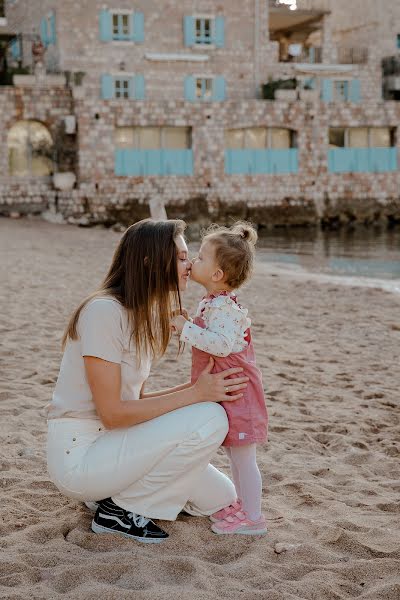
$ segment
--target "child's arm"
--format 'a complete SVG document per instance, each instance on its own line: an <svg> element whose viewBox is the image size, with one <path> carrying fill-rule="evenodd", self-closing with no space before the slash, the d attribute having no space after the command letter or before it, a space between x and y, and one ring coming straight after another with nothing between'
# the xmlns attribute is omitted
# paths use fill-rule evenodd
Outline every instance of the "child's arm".
<svg viewBox="0 0 400 600"><path fill-rule="evenodd" d="M184 322L181 332L180 341L185 342L203 351L213 355L222 357L227 356L232 352L236 339L243 338L246 327L244 324L244 315L233 304L224 304L220 306L209 307L207 311L207 319L206 328L202 328L188 321Z"/></svg>

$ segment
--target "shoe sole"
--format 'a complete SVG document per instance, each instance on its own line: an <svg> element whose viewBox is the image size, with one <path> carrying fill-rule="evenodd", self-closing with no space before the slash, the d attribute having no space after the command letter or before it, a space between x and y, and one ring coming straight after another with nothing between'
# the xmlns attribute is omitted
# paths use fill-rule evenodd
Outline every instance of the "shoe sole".
<svg viewBox="0 0 400 600"><path fill-rule="evenodd" d="M133 539L140 542L145 543L160 543L166 541L168 538L149 539L143 538L122 532L110 529L92 522L91 529L94 533L101 534L109 533L123 536L129 539Z"/></svg>
<svg viewBox="0 0 400 600"><path fill-rule="evenodd" d="M243 535L262 535L268 533L268 529L252 530L247 530L225 531L216 531L212 529L213 533L217 534L218 535L232 535L236 534Z"/></svg>

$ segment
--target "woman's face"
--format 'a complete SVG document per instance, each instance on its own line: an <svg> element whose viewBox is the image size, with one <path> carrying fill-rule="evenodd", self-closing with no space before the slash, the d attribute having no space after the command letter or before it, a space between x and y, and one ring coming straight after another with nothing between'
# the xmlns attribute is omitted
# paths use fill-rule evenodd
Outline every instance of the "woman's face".
<svg viewBox="0 0 400 600"><path fill-rule="evenodd" d="M185 241L182 235L178 235L175 241L176 246L177 250L177 268L179 284L179 291L185 291L187 287L191 268L192 264L188 257L188 249Z"/></svg>

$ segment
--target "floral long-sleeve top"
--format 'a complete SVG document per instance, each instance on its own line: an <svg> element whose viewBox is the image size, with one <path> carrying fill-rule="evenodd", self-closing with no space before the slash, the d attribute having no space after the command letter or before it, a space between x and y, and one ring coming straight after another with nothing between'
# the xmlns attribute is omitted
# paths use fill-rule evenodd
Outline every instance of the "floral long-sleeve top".
<svg viewBox="0 0 400 600"><path fill-rule="evenodd" d="M190 321L186 322L181 333L180 340L212 355L223 357L233 353L241 352L248 344L246 337L251 321L247 316L248 310L240 306L236 300L236 296L232 291L215 296L211 295L204 298L199 304L196 317L201 317L205 325L205 329Z"/></svg>

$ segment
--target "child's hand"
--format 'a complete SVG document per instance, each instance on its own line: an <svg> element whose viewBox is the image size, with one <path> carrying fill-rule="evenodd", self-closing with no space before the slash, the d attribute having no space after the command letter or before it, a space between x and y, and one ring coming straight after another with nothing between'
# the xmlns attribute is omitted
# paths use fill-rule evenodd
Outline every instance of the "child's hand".
<svg viewBox="0 0 400 600"><path fill-rule="evenodd" d="M171 327L173 331L176 335L180 335L185 324L188 319L184 316L180 314L175 316L171 319Z"/></svg>
<svg viewBox="0 0 400 600"><path fill-rule="evenodd" d="M179 309L172 311L172 317L179 316L177 315L182 315L187 319L189 319L188 313L186 309L182 308L181 310Z"/></svg>

